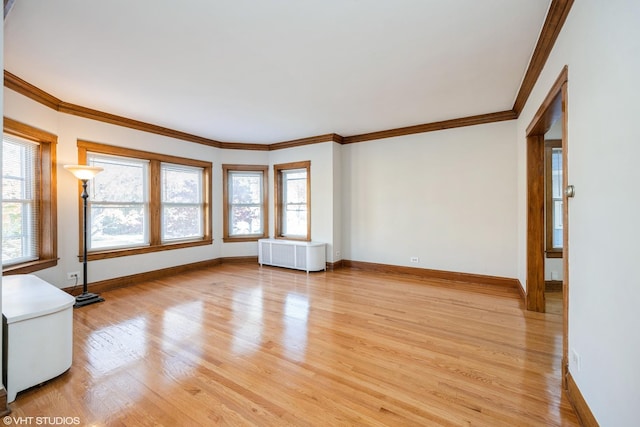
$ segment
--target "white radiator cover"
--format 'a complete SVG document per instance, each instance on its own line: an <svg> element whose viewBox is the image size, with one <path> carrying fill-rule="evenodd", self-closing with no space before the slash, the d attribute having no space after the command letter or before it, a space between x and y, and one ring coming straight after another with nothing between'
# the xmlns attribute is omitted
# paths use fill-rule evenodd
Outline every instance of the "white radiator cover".
<svg viewBox="0 0 640 427"><path fill-rule="evenodd" d="M277 239L261 239L257 242L259 247L258 254L258 260L260 265L268 265L303 270L307 272L326 270L326 243L287 240Z"/></svg>

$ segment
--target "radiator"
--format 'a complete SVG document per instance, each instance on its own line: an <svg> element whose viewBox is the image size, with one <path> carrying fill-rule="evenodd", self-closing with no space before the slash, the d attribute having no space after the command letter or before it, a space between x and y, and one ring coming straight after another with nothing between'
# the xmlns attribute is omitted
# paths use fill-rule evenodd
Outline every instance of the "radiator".
<svg viewBox="0 0 640 427"><path fill-rule="evenodd" d="M258 260L260 265L268 265L303 270L307 272L314 271L326 270L326 244L324 243L275 239L260 239L258 242L259 247L258 254Z"/></svg>

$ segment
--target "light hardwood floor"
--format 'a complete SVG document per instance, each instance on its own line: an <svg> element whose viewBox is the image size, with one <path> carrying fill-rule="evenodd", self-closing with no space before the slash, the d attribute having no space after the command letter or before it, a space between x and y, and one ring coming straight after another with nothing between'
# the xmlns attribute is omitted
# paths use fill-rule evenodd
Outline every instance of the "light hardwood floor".
<svg viewBox="0 0 640 427"><path fill-rule="evenodd" d="M424 280L408 276L377 274L346 269L309 274L277 268L228 264L102 293L107 302L74 310L74 360L72 369L55 380L20 393L11 407L13 417L78 417L82 425L150 425L363 426L439 425L534 426L579 425L560 383L562 320L558 314L526 312L516 289Z"/></svg>

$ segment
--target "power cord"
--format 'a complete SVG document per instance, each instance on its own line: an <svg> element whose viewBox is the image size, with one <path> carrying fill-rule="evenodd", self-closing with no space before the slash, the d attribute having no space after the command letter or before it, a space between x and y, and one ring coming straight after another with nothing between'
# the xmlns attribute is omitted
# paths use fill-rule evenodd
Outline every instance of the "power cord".
<svg viewBox="0 0 640 427"><path fill-rule="evenodd" d="M75 282L72 288L71 293L73 296L75 293L76 287L78 286L79 278L78 274L74 274Z"/></svg>

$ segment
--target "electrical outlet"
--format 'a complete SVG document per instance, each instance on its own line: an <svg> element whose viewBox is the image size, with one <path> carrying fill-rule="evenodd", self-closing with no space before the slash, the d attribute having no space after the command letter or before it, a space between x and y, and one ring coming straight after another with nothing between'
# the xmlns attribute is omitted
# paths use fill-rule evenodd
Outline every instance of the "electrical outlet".
<svg viewBox="0 0 640 427"><path fill-rule="evenodd" d="M572 349L571 357L572 359L573 364L577 371L578 373L581 369L581 358L578 352L574 349Z"/></svg>
<svg viewBox="0 0 640 427"><path fill-rule="evenodd" d="M79 272L68 272L67 275L67 279L70 280L79 280Z"/></svg>
<svg viewBox="0 0 640 427"><path fill-rule="evenodd" d="M418 263L419 261L419 257L411 257L410 260L411 263Z"/></svg>

